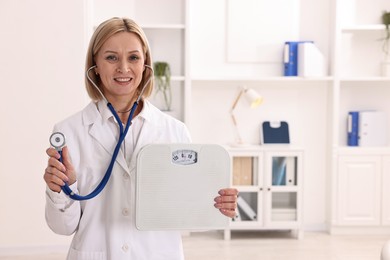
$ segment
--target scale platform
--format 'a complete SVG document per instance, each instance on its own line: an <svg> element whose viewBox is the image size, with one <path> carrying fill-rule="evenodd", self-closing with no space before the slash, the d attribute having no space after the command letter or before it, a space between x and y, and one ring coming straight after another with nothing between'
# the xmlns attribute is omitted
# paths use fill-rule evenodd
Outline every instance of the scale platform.
<svg viewBox="0 0 390 260"><path fill-rule="evenodd" d="M142 148L137 159L136 190L136 227L140 230L200 230L225 229L229 223L229 218L221 214L219 210L214 207L214 199L218 194L219 189L230 187L230 171L231 163L229 154L222 146L211 144L151 144Z"/></svg>

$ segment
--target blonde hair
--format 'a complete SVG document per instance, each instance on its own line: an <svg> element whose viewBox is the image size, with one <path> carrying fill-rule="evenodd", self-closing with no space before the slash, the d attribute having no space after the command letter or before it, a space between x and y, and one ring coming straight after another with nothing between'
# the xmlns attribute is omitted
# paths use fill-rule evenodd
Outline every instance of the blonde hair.
<svg viewBox="0 0 390 260"><path fill-rule="evenodd" d="M145 65L152 66L152 61L150 48L145 34L139 25L132 20L127 18L121 18L115 17L101 23L97 28L91 38L87 52L86 58L85 71L86 71L93 66L96 65L94 58L97 54L102 46L110 37L119 32L130 32L136 34L139 38L142 45L145 58ZM85 81L88 94L92 100L97 101L102 99L102 95L98 91L86 77ZM136 91L140 93L144 85L151 75L152 71L146 68L143 72L142 79ZM143 92L142 98L146 98L150 96L153 90L154 81L153 76ZM95 73L90 73L89 76L98 87L103 92L100 79Z"/></svg>

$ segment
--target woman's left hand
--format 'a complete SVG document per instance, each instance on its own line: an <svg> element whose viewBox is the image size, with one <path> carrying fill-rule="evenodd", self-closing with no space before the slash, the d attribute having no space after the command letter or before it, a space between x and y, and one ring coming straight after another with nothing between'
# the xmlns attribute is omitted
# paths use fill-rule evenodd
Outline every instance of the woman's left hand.
<svg viewBox="0 0 390 260"><path fill-rule="evenodd" d="M236 213L237 203L237 197L238 193L237 189L231 188L224 188L226 189L222 189L217 193L221 196L217 196L214 200L215 202L214 206L218 209L219 209L222 214L228 217L232 218L234 217Z"/></svg>

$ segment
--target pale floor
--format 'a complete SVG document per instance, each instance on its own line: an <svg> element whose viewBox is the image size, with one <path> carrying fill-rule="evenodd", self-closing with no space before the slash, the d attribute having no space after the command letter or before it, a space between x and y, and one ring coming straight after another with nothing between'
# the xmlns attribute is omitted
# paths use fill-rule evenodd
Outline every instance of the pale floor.
<svg viewBox="0 0 390 260"><path fill-rule="evenodd" d="M235 259L242 260L327 260L379 260L382 246L390 237L382 235L331 235L323 233L306 232L303 239L298 240L290 236L290 234L285 232L233 232L231 241L224 241L221 232L200 232L183 237L184 249L186 260L231 260ZM65 259L65 254L50 254L46 255L36 255L5 257L0 256L0 260L61 260Z"/></svg>

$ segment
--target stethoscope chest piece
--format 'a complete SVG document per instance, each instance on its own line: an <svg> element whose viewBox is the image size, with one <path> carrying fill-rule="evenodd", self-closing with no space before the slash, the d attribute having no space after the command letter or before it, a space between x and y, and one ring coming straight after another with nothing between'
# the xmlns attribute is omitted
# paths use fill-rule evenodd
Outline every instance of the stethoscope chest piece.
<svg viewBox="0 0 390 260"><path fill-rule="evenodd" d="M56 132L52 134L49 139L51 145L57 150L61 150L65 145L66 144L65 139L65 135L63 133L59 132Z"/></svg>

